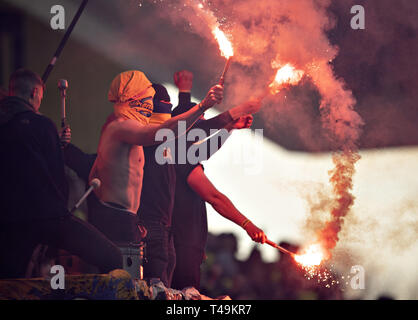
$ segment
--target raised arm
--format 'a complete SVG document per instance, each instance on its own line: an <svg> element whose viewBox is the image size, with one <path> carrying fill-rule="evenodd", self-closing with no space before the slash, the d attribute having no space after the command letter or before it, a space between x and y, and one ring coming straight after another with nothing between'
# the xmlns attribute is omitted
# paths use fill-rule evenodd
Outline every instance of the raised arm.
<svg viewBox="0 0 418 320"><path fill-rule="evenodd" d="M209 135L211 130L215 130L214 129L218 130L226 127L229 123L233 121L233 120L228 111L226 111L210 119L208 119L201 121L194 126L194 128L199 128L205 131L207 135Z"/></svg>
<svg viewBox="0 0 418 320"><path fill-rule="evenodd" d="M210 119L205 120L198 123L193 127L203 129L209 136L211 130L216 129L217 130L228 127L234 122L243 117L256 113L261 108L261 99L250 99L250 100L228 110ZM193 83L193 73L187 70L183 70L175 73L174 76L174 82L179 90L179 104L175 110L178 115L188 109L192 105L191 98L191 91Z"/></svg>
<svg viewBox="0 0 418 320"><path fill-rule="evenodd" d="M241 121L251 115L259 111L261 104L261 100L253 99L243 103L224 112L210 119L202 121L195 125L196 128L200 128L204 130L209 135L210 130L226 128L227 130L243 127L234 127L236 123Z"/></svg>
<svg viewBox="0 0 418 320"><path fill-rule="evenodd" d="M237 129L243 129L250 128L252 124L253 120L253 115L246 115L248 116L243 116L236 120L233 120L225 125L223 129L219 130L214 134L210 130L206 131L208 138L202 141L189 141L187 147L188 148L193 145L198 145L202 144L206 150L205 156L199 156L199 162L208 160L211 156L219 150L230 136L232 130ZM200 124L211 120L206 120L198 123L194 128L200 128Z"/></svg>
<svg viewBox="0 0 418 320"><path fill-rule="evenodd" d="M241 213L237 210L228 197L218 191L206 176L201 166L197 166L188 176L187 179L188 185L205 201L211 204L214 209L220 214L227 219L242 227L246 231L253 241L264 243L266 240L266 236L263 231L256 226Z"/></svg>
<svg viewBox="0 0 418 320"><path fill-rule="evenodd" d="M128 120L116 122L112 125L113 135L122 142L133 145L139 145L146 146L155 144L156 143L161 143L154 140L157 132L162 129L168 129L175 133L176 137L186 133L201 116L208 109L221 102L223 97L223 86L217 85L212 87L203 101L189 110L159 125L150 125L142 126L133 120ZM181 121L185 121L185 126L186 130L182 132L178 132L178 123Z"/></svg>

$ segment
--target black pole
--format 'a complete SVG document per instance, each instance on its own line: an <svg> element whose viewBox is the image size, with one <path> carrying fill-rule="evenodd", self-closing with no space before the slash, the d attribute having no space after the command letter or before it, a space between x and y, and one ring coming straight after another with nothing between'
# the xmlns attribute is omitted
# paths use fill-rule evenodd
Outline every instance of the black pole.
<svg viewBox="0 0 418 320"><path fill-rule="evenodd" d="M75 15L72 21L58 47L50 63L47 67L42 77L43 82L46 83L47 80L50 74L66 43L75 26L88 2L88 0L83 0L83 1Z"/></svg>

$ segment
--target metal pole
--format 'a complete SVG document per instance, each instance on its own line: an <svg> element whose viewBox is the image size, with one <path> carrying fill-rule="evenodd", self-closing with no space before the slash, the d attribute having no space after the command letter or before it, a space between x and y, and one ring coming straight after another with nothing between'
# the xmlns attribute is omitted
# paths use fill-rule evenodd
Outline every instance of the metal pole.
<svg viewBox="0 0 418 320"><path fill-rule="evenodd" d="M51 72L54 67L56 62L60 55L66 43L82 13L88 2L88 0L83 0L83 1L75 15L72 21L58 47L50 63L47 67L42 77L43 82L46 83L47 80Z"/></svg>
<svg viewBox="0 0 418 320"><path fill-rule="evenodd" d="M68 81L64 79L62 79L58 81L58 87L60 91L61 101L61 126L63 129L66 125L66 91L68 87Z"/></svg>

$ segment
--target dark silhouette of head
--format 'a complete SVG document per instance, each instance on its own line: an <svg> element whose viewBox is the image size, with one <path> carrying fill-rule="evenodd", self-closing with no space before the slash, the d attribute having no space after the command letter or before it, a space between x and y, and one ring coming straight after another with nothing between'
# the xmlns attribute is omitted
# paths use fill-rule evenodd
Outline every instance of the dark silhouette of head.
<svg viewBox="0 0 418 320"><path fill-rule="evenodd" d="M36 112L39 110L43 96L44 84L41 78L35 73L29 70L25 69L17 69L11 76L9 80L9 96L15 96L21 98L25 100L32 105Z"/></svg>

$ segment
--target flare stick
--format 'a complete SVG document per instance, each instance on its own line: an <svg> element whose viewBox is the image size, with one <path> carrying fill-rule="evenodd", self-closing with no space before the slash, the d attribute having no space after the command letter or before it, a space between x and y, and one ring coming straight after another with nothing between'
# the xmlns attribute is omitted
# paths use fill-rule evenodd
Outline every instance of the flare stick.
<svg viewBox="0 0 418 320"><path fill-rule="evenodd" d="M284 248L269 240L266 240L266 243L282 252L286 254L288 254L292 256L292 257L296 254Z"/></svg>
<svg viewBox="0 0 418 320"><path fill-rule="evenodd" d="M223 72L220 79L219 84L223 86L224 85L225 77L226 74L229 68L231 61L231 57L227 59Z"/></svg>

